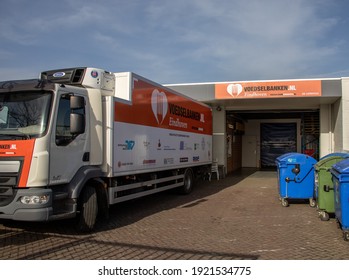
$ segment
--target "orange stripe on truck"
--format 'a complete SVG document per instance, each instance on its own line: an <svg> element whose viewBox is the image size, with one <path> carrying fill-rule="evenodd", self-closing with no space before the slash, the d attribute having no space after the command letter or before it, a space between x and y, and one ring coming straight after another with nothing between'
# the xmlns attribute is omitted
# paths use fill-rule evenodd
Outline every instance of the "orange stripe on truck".
<svg viewBox="0 0 349 280"><path fill-rule="evenodd" d="M14 141L9 140L5 141L0 141L0 158L18 158L22 159L21 165L20 176L19 180L18 187L26 187L29 174L30 167L32 159L35 142L35 139L31 139L29 140L18 140Z"/></svg>
<svg viewBox="0 0 349 280"><path fill-rule="evenodd" d="M121 102L115 102L114 108L115 112L114 121L141 125L188 132L210 135L212 134L212 114L211 109L185 97L171 92L161 87L157 87L140 79L135 82L132 97L132 104L128 104Z"/></svg>

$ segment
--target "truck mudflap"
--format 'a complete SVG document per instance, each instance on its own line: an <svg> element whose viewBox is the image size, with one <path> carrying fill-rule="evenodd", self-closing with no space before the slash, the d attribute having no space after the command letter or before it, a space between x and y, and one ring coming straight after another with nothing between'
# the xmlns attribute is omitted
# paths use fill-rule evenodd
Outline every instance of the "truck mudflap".
<svg viewBox="0 0 349 280"><path fill-rule="evenodd" d="M0 205L0 219L5 219L21 221L47 221L52 219L53 208L52 207L52 192L50 189L36 188L32 188L28 189L18 189L14 194L12 201L5 205Z"/></svg>

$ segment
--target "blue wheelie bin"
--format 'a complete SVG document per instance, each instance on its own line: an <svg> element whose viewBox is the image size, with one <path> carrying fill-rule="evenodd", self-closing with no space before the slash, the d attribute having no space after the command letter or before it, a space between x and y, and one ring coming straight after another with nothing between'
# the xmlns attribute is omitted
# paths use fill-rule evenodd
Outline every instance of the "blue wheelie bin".
<svg viewBox="0 0 349 280"><path fill-rule="evenodd" d="M309 203L311 207L316 207L316 202L314 196L314 165L318 162L312 157L304 154L298 153L287 153L277 158L275 162L277 166L278 181L279 193L281 201L281 205L285 207L289 206L289 199L309 199Z"/></svg>
<svg viewBox="0 0 349 280"><path fill-rule="evenodd" d="M343 239L347 241L349 240L349 158L339 162L333 165L331 170L334 192L335 214L338 226L342 229L343 233Z"/></svg>

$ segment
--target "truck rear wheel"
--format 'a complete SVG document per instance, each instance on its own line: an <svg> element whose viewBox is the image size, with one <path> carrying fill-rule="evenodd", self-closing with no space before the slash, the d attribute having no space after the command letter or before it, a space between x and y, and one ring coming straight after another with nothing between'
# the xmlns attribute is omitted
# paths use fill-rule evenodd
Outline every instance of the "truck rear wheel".
<svg viewBox="0 0 349 280"><path fill-rule="evenodd" d="M95 188L90 186L86 186L83 190L80 196L79 203L79 211L77 225L77 229L82 232L87 232L92 231L95 225L98 213L98 209L97 194Z"/></svg>
<svg viewBox="0 0 349 280"><path fill-rule="evenodd" d="M185 170L184 177L183 186L181 188L181 193L184 194L188 194L192 191L194 182L194 177L193 172L190 168Z"/></svg>

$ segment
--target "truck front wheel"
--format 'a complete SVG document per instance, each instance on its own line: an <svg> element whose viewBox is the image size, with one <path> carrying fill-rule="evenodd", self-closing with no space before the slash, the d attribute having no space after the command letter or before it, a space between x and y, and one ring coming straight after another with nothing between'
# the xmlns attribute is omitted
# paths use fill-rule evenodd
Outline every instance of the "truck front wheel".
<svg viewBox="0 0 349 280"><path fill-rule="evenodd" d="M82 191L78 204L78 208L79 212L78 214L77 229L82 232L87 232L92 231L95 225L98 213L98 206L96 189L94 187L90 186L86 186Z"/></svg>

